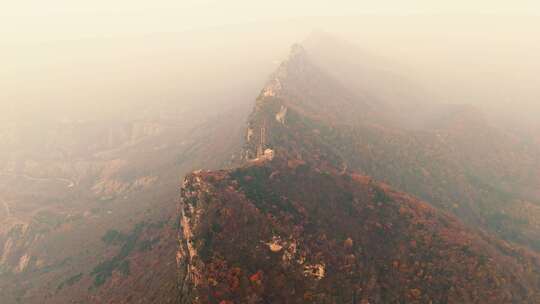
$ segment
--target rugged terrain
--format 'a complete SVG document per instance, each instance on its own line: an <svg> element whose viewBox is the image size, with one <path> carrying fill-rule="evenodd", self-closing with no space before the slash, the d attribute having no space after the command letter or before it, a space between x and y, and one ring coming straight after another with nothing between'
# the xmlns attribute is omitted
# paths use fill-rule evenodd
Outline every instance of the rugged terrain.
<svg viewBox="0 0 540 304"><path fill-rule="evenodd" d="M377 92L369 88L345 83L322 69L302 46L294 45L288 59L282 63L261 92L249 120L242 155L245 164L234 170L196 172L186 178L182 188L178 260L178 282L182 303L378 303L537 303L540 299L540 269L537 242L540 231L537 224L539 167L538 146L492 126L479 111L466 105L429 104L422 108L408 107L387 97L377 98ZM402 118L410 113L420 121L404 124ZM420 106L427 101L419 99Z"/></svg>
<svg viewBox="0 0 540 304"><path fill-rule="evenodd" d="M489 236L469 230L454 217L441 212L411 196L394 190L363 175L324 171L297 159L282 159L278 157L270 161L258 162L232 171L197 172L187 177L183 186L181 245L179 252L179 282L181 289L181 303L458 303L535 303L539 301L540 260L534 255Z"/></svg>
<svg viewBox="0 0 540 304"><path fill-rule="evenodd" d="M176 299L175 271L176 233L177 222L175 218L178 188L182 175L199 167L219 168L230 162L234 149L240 142L240 128L244 113L232 111L226 115L212 115L196 109L184 109L179 113L170 111L165 115L134 115L121 121L73 121L51 122L46 125L13 126L12 132L4 131L0 176L0 295L3 303L127 303L170 302ZM238 136L224 136L225 129L228 135L238 132ZM39 127L49 132L40 133ZM34 139L31 134L42 134Z"/></svg>
<svg viewBox="0 0 540 304"><path fill-rule="evenodd" d="M358 49L331 37L315 35L302 45L294 45L290 54L263 87L248 118L248 108L233 107L224 113L203 107L177 112L161 109L151 115L141 114L105 121L71 121L2 123L0 161L0 296L3 303L451 303L540 303L540 147L533 134L514 133L491 122L480 110L465 104L441 104L376 58L367 56L360 62L353 62ZM207 169L187 175L178 198L181 176L197 168Z"/></svg>

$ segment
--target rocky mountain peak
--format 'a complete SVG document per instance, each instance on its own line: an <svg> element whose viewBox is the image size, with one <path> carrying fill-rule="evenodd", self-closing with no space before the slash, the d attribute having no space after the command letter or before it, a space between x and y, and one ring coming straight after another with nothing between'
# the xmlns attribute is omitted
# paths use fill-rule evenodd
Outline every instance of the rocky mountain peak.
<svg viewBox="0 0 540 304"><path fill-rule="evenodd" d="M280 65L271 77L267 84L262 91L262 97L275 97L281 94L284 87L283 85L290 81L290 79L297 77L303 73L308 65L308 60L306 51L301 44L296 43L291 46L291 49L289 55Z"/></svg>

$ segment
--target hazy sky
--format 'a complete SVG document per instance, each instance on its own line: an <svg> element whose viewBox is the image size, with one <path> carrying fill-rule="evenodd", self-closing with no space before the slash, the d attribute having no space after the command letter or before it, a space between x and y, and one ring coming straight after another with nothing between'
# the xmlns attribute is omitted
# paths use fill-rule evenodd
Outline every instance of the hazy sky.
<svg viewBox="0 0 540 304"><path fill-rule="evenodd" d="M540 3L536 0L406 0L343 0L339 1L303 0L296 1L286 0L261 1L255 0L94 0L20 0L16 1L4 1L0 10L0 43L25 43L40 42L52 40L75 39L94 36L108 36L119 34L166 32L175 32L191 29L284 18L291 18L317 16L346 16L368 14L384 15L405 14L496 14L500 15L515 14L540 15Z"/></svg>
<svg viewBox="0 0 540 304"><path fill-rule="evenodd" d="M174 100L180 102L198 102L202 98L198 92L216 90L215 96L228 95L245 87L258 87L256 79L265 78L275 67L291 43L302 41L312 29L323 29L358 44L362 49L414 67L405 75L420 82L429 89L438 90L445 101L497 105L507 110L509 104L523 112L536 114L540 109L538 98L540 94L540 0L303 0L68 0L4 0L0 9L0 106L38 113L56 113L51 107L55 104L60 108L102 109L137 101L143 104L156 100Z"/></svg>

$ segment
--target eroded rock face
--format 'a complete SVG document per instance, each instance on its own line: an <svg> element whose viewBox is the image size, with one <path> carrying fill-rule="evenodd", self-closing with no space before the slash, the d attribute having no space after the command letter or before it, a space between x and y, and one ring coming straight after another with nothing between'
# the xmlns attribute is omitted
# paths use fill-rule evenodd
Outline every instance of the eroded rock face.
<svg viewBox="0 0 540 304"><path fill-rule="evenodd" d="M194 234L198 229L201 218L205 210L204 205L205 195L210 195L207 184L202 183L201 174L203 174L199 171L185 178L181 192L181 202L179 208L180 216L179 237L179 247L177 253L178 277L178 285L180 297L180 303L195 303L199 297L198 294L198 288L201 284L201 270L202 266Z"/></svg>
<svg viewBox="0 0 540 304"><path fill-rule="evenodd" d="M287 108L286 107L282 105L279 112L277 113L275 117L278 122L282 124L285 124L285 120L287 112Z"/></svg>
<svg viewBox="0 0 540 304"><path fill-rule="evenodd" d="M40 234L31 229L29 225L16 221L10 224L3 223L8 230L0 234L0 244L3 244L0 248L0 274L9 273L21 273L34 266L31 255L29 252L33 244L40 238Z"/></svg>

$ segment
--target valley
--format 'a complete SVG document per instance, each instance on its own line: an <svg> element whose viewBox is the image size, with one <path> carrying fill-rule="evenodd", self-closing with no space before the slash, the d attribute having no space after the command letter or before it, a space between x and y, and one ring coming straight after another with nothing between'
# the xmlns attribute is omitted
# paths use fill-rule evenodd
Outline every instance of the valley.
<svg viewBox="0 0 540 304"><path fill-rule="evenodd" d="M228 163L232 154L229 150L242 135L223 137L218 130L234 130L236 122L214 117L204 120L194 114L193 121L183 119L183 123L165 120L143 123L138 120L128 124L132 129L126 132L126 128L113 123L107 129L88 124L84 127L77 123L57 128L60 132L40 141L56 142L61 136L60 145L36 152L19 150L17 145L11 146L14 157L2 159L0 166L5 168L0 175L0 285L1 303L57 303L61 301L75 301L83 303L105 297L125 299L124 295L132 294L137 287L137 283L146 284L140 273L146 273L155 283L170 287L168 293L145 293L141 298L157 297L165 301L174 298L174 285L170 288L175 272L169 265L174 262L176 243L173 230L177 188L183 174L204 165L221 166ZM132 241L123 245L105 243L102 239L110 231L129 234ZM169 258L169 263L165 262L150 273L143 265L155 262L155 254ZM105 272L96 272L97 267L116 255L120 262ZM84 135L100 129L105 133L92 135L97 141L79 141ZM114 295L108 291L122 289L121 293ZM70 129L78 131L69 135L62 134ZM69 147L68 142L78 143Z"/></svg>

